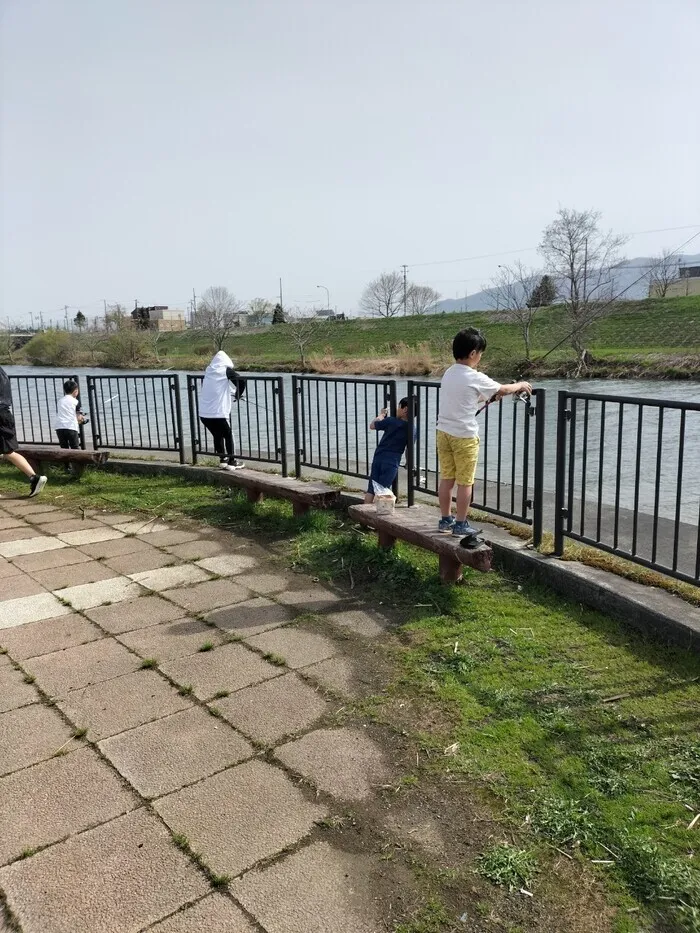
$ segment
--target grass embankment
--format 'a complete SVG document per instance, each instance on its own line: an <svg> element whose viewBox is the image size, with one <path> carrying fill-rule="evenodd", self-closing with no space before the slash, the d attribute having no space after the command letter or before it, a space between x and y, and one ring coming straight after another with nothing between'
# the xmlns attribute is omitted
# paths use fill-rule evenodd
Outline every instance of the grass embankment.
<svg viewBox="0 0 700 933"><path fill-rule="evenodd" d="M576 904L577 919L567 928L582 931L700 931L700 675L700 657L652 642L608 617L569 602L536 585L499 575L468 573L467 587L441 588L434 556L402 544L391 554L378 549L373 536L350 527L343 516L322 512L293 520L289 505L270 501L253 506L242 497L190 482L89 473L79 486L53 475L45 497L58 504L134 510L171 519L185 516L271 540L294 566L362 593L363 597L392 609L402 622L387 648L395 678L368 708L375 720L412 737L419 753L400 785L409 807L425 787L439 787L445 795L444 822L449 825L450 812L474 812L474 806L491 808L492 833L470 861L457 860L429 877L430 895L414 921L401 927L402 933L441 933L456 929L479 875L496 884L477 905L484 918L483 929L523 933L530 929L563 929L560 917L549 925L526 911L544 909L552 917ZM580 889L603 884L610 907L609 915ZM0 489L22 490L14 472L1 467Z"/></svg>
<svg viewBox="0 0 700 933"><path fill-rule="evenodd" d="M322 373L360 373L380 375L428 375L440 372L451 362L451 341L458 329L470 325L485 329L490 343L484 365L497 377L510 378L523 370L524 346L519 326L509 322L502 312L478 312L386 319L355 319L328 324L311 350L307 370ZM683 298L657 299L621 303L607 311L586 331L585 343L593 357L583 375L596 376L691 378L700 376L700 295ZM300 355L284 325L250 331L243 329L231 336L224 346L242 370L254 371L297 371L300 367ZM532 328L530 358L535 362L528 371L534 376L569 375L578 365L567 339L572 326L562 307L541 309ZM199 334L163 334L155 358L147 340L140 349L113 347L109 353L124 353L123 368L156 367L200 370L205 367L212 353L212 343ZM107 357L94 338L73 335L61 365L104 365ZM60 361L35 358L29 345L15 355L15 362L30 360L55 365ZM549 352L563 340L561 348Z"/></svg>

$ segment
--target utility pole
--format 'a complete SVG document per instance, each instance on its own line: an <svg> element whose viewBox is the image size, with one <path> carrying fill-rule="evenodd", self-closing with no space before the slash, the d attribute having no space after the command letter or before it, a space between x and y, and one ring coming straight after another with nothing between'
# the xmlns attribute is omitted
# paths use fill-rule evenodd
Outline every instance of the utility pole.
<svg viewBox="0 0 700 933"><path fill-rule="evenodd" d="M584 263L583 286L583 302L584 308L586 304L587 282L587 274L588 252L588 239L586 236L584 243Z"/></svg>
<svg viewBox="0 0 700 933"><path fill-rule="evenodd" d="M40 323L40 327L42 331L44 330L43 313L44 312L39 312Z"/></svg>
<svg viewBox="0 0 700 933"><path fill-rule="evenodd" d="M197 306L196 305L196 296L195 289L193 286L192 293L193 297L192 302L192 309L191 326L194 326L195 323Z"/></svg>
<svg viewBox="0 0 700 933"><path fill-rule="evenodd" d="M31 326L31 330L34 331L34 316L32 312L30 312L30 318Z"/></svg>
<svg viewBox="0 0 700 933"><path fill-rule="evenodd" d="M68 331L68 306L64 304L64 314L65 330Z"/></svg>
<svg viewBox="0 0 700 933"><path fill-rule="evenodd" d="M280 276L279 283L279 291L280 303L280 307L283 312L283 301L282 284L282 280Z"/></svg>
<svg viewBox="0 0 700 933"><path fill-rule="evenodd" d="M403 313L405 317L407 313L407 265L404 264L402 267L403 271Z"/></svg>

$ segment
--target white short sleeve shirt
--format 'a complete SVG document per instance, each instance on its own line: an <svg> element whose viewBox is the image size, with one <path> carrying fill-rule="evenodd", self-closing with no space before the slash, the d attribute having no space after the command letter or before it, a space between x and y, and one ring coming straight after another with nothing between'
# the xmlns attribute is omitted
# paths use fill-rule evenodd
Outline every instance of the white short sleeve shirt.
<svg viewBox="0 0 700 933"><path fill-rule="evenodd" d="M447 369L441 381L440 401L437 429L453 436L466 438L479 436L479 428L476 413L478 408L501 388L500 384L481 372L461 363L456 363Z"/></svg>
<svg viewBox="0 0 700 933"><path fill-rule="evenodd" d="M79 431L79 426L76 413L79 400L70 394L65 396L58 402L56 416L54 420L54 430L60 430L62 429L67 430Z"/></svg>

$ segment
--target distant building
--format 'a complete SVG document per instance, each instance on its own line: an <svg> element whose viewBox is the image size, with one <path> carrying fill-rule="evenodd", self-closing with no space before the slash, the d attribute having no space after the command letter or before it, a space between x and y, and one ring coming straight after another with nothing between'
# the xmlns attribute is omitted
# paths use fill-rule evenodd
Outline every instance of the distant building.
<svg viewBox="0 0 700 933"><path fill-rule="evenodd" d="M317 310L315 313L315 317L321 319L337 321L341 321L345 320L345 314L341 312L336 312L329 310L323 309L325 310Z"/></svg>
<svg viewBox="0 0 700 933"><path fill-rule="evenodd" d="M692 295L700 295L700 264L696 263L690 264L679 264L679 278L670 284L666 293L666 297L682 297Z"/></svg>
<svg viewBox="0 0 700 933"><path fill-rule="evenodd" d="M179 331L184 331L186 328L186 315L185 311L177 309L171 309L167 306L150 306L148 307L138 307L132 312L132 316L135 320L139 319L144 322L147 328L164 332Z"/></svg>

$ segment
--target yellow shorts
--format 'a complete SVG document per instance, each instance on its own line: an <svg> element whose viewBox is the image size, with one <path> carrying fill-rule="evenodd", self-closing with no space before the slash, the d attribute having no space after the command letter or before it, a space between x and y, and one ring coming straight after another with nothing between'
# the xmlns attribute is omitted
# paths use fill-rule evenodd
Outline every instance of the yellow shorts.
<svg viewBox="0 0 700 933"><path fill-rule="evenodd" d="M456 480L459 485L472 486L474 482L478 460L480 442L479 437L456 437L439 430L437 430L437 447L441 478L448 480Z"/></svg>

